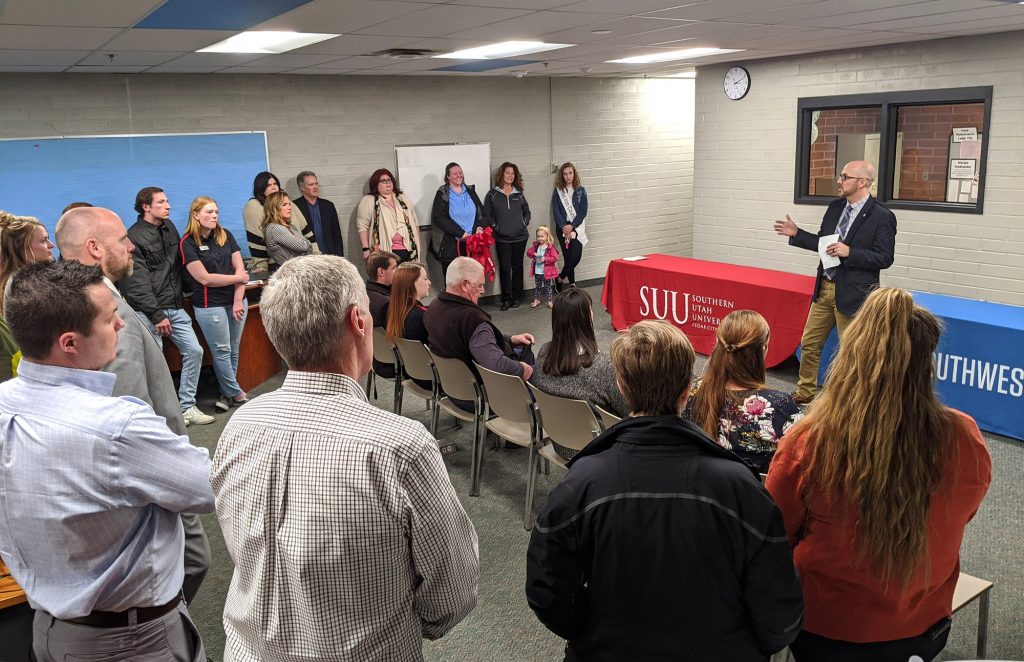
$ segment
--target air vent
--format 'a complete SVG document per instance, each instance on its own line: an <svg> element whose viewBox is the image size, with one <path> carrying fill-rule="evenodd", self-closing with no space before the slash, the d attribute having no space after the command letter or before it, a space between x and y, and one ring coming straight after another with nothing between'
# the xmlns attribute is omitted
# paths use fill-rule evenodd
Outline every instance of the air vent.
<svg viewBox="0 0 1024 662"><path fill-rule="evenodd" d="M368 56L375 57L385 57L394 59L405 60L418 59L428 57L435 55L438 51L423 49L394 48L368 54Z"/></svg>

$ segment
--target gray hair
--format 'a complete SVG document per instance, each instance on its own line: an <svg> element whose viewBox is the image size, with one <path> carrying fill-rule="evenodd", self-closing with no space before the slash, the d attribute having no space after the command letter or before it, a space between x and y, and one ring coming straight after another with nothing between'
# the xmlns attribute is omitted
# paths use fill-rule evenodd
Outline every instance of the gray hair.
<svg viewBox="0 0 1024 662"><path fill-rule="evenodd" d="M308 170L304 170L299 173L296 178L296 181L299 186L303 185L306 178L309 177L316 177L316 173L312 171Z"/></svg>
<svg viewBox="0 0 1024 662"><path fill-rule="evenodd" d="M351 308L355 306L362 312L368 312L368 298L364 284L356 268L347 259L329 255L313 255L292 258L283 264L272 276L261 297L261 313L267 333L272 343L291 369L315 369L330 365L336 358L339 341L345 334L346 320Z"/></svg>
<svg viewBox="0 0 1024 662"><path fill-rule="evenodd" d="M455 258L451 263L448 268L445 279L446 288L450 289L458 286L461 281L468 280L472 281L478 273L483 273L483 268L481 264L474 259L467 257L461 256Z"/></svg>

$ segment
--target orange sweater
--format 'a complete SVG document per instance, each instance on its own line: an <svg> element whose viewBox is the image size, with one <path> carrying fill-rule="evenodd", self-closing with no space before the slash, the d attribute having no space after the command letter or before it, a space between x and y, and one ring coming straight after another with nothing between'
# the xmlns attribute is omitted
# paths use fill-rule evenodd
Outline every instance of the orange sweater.
<svg viewBox="0 0 1024 662"><path fill-rule="evenodd" d="M977 511L991 480L991 461L979 429L972 418L956 410L957 463L946 468L941 485L932 498L927 524L931 575L922 568L904 591L900 581L885 588L866 565L857 559L852 526L843 524L856 519L850 505L837 501L834 495L812 497L806 507L800 495L805 479L803 458L808 434L782 438L769 471L766 486L782 512L787 531L794 546L794 561L801 577L805 603L804 630L826 638L862 643L895 640L919 635L942 618L950 616L953 594L959 572L959 552L964 530ZM802 539L793 540L802 528Z"/></svg>

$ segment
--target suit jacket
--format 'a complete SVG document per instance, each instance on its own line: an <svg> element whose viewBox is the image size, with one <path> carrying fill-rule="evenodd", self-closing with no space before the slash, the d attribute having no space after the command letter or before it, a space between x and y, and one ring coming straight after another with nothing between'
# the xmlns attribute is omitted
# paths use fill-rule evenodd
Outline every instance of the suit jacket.
<svg viewBox="0 0 1024 662"><path fill-rule="evenodd" d="M851 227L843 243L850 247L849 257L842 258L835 277L836 293L836 308L844 315L854 315L868 295L879 283L881 270L890 267L894 260L895 237L897 229L896 217L891 211L869 196ZM798 228L797 235L789 239L788 244L817 252L819 237L837 233L837 224L848 202L842 197L830 203L825 213L817 235ZM822 265L819 260L813 300L817 299L824 276Z"/></svg>
<svg viewBox="0 0 1024 662"><path fill-rule="evenodd" d="M344 256L343 242L339 219L335 206L331 201L318 197L318 203L324 236L317 236L316 241L322 254ZM301 211L311 231L313 227L312 215L309 203L303 195L292 201Z"/></svg>

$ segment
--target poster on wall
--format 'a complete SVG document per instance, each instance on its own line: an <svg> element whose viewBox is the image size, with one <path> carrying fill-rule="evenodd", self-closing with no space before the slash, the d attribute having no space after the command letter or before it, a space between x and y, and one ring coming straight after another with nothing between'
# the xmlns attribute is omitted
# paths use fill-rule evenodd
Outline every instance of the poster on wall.
<svg viewBox="0 0 1024 662"><path fill-rule="evenodd" d="M946 202L973 204L977 203L980 175L978 165L980 161L983 136L973 127L955 127L950 135L947 170L947 181Z"/></svg>

